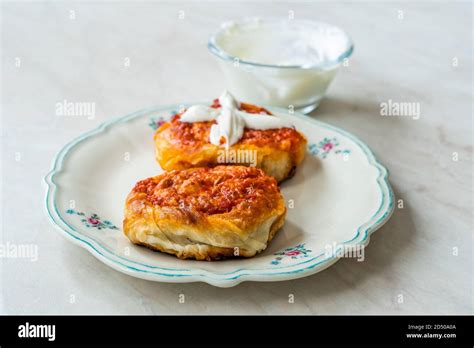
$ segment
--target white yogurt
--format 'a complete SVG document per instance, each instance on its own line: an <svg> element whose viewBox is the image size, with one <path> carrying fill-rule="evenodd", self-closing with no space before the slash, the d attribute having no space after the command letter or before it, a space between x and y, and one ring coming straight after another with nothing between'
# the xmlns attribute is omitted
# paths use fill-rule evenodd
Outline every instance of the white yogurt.
<svg viewBox="0 0 474 348"><path fill-rule="evenodd" d="M227 81L229 90L239 99L258 104L267 104L284 107L302 108L316 105L325 93L343 59L352 53L352 42L345 32L338 28L327 24L302 20L265 20L256 18L235 22L226 22L210 41L209 46L210 50L217 55Z"/></svg>
<svg viewBox="0 0 474 348"><path fill-rule="evenodd" d="M275 116L260 114L252 114L239 110L239 104L235 99L228 91L224 91L219 100L221 107L217 109L202 105L195 105L188 108L181 116L180 122L199 122L216 120L216 124L212 125L210 132L210 143L219 146L224 146L228 148L238 142L243 135L245 128L261 130L274 129L286 127L291 127L293 125ZM225 143L221 144L221 138L225 138Z"/></svg>

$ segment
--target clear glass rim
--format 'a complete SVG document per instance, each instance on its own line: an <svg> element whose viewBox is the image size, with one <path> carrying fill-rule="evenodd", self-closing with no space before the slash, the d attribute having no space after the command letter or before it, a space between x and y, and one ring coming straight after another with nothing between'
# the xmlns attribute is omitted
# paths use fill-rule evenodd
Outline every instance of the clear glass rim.
<svg viewBox="0 0 474 348"><path fill-rule="evenodd" d="M320 69L322 70L332 68L342 63L347 58L351 56L354 50L354 45L351 38L342 28L323 22L304 19L299 20L295 19L290 21L306 22L313 24L320 24L330 26L341 30L349 41L349 47L334 60L327 62L310 65L285 65L267 64L254 62L243 60L226 52L220 48L216 42L216 36L224 29L220 28L208 39L208 48L210 52L219 58L227 61L236 62L236 61L240 64L257 67L280 69L302 69L306 70L315 69ZM265 21L289 21L289 19L268 18L264 18ZM239 23L247 19L236 21Z"/></svg>

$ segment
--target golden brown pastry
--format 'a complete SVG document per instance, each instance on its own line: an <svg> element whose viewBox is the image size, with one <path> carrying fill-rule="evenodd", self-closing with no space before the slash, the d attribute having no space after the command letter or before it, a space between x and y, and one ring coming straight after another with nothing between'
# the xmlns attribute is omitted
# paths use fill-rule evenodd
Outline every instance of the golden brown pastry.
<svg viewBox="0 0 474 348"><path fill-rule="evenodd" d="M133 243L145 246L155 250L173 254L182 259L213 260L236 256L251 257L264 250L269 242L284 223L286 208L276 180L257 168L241 166L217 166L213 168L197 168L167 172L158 176L139 181L127 197L125 206L124 233Z"/></svg>
<svg viewBox="0 0 474 348"><path fill-rule="evenodd" d="M179 121L182 113L177 113L172 120L161 125L154 135L156 159L162 168L167 171L184 169L196 167L210 167L222 164L229 164L236 163L240 165L253 166L260 168L280 182L291 175L304 158L307 141L303 134L292 128L283 128L260 130L245 128L242 138L228 149L226 154L222 147L210 143L209 138L211 126L216 123L215 119L211 121L188 123ZM260 114L272 115L267 109L241 102L238 109L253 114L257 117L268 117ZM217 109L221 107L217 98L211 107Z"/></svg>

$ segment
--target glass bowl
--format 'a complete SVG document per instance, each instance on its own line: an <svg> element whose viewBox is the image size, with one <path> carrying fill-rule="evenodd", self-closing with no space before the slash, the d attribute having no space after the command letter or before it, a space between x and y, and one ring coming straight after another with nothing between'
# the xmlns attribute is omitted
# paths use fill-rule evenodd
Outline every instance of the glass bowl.
<svg viewBox="0 0 474 348"><path fill-rule="evenodd" d="M253 18L223 23L220 29L209 38L208 47L210 51L216 58L225 78L227 89L239 100L260 105L268 105L282 107L306 113L311 112L319 105L341 64L352 54L354 47L351 39L342 29L326 23L306 20L286 19L257 19ZM279 51L265 53L264 48L268 41L279 39L279 35L286 46L282 46L289 58L285 63L271 61L273 54ZM315 55L303 62L293 59L292 52L306 54L305 47L297 46L291 46L300 43L297 37L292 41L293 32L307 40L308 44L318 48ZM247 59L244 54L234 53L235 49L240 43L240 49L248 51L247 47L253 47L270 57L270 61L263 59ZM241 35L240 40L235 40L234 35ZM262 32L252 32L256 28ZM287 34L281 34L288 29Z"/></svg>

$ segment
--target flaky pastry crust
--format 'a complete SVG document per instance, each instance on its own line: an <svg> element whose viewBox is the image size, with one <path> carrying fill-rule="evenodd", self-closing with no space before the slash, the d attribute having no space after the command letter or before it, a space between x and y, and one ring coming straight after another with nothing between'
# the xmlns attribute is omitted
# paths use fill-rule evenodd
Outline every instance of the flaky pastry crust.
<svg viewBox="0 0 474 348"><path fill-rule="evenodd" d="M152 249L172 254L182 259L217 260L228 257L252 257L266 248L268 243L284 223L286 208L276 180L257 168L240 166L217 166L212 168L195 168L164 173L158 176L139 181L127 197L125 206L124 233L133 243L146 246Z"/></svg>
<svg viewBox="0 0 474 348"><path fill-rule="evenodd" d="M164 170L168 171L200 167L210 167L222 164L233 164L230 156L223 156L223 148L209 143L209 136L210 128L216 121L188 123L179 121L182 113L177 113L170 122L163 123L158 129L154 135L156 160ZM304 157L307 141L304 135L292 128L285 128L265 130L246 129L241 140L229 148L229 153L236 158L240 154L257 154L250 162L249 157L241 156L238 161L238 165L253 166L260 168L280 182L293 174L296 168L302 161ZM271 114L268 110L251 104L240 103L240 109L253 114L258 118L260 113ZM220 107L218 99L210 106L216 108Z"/></svg>

